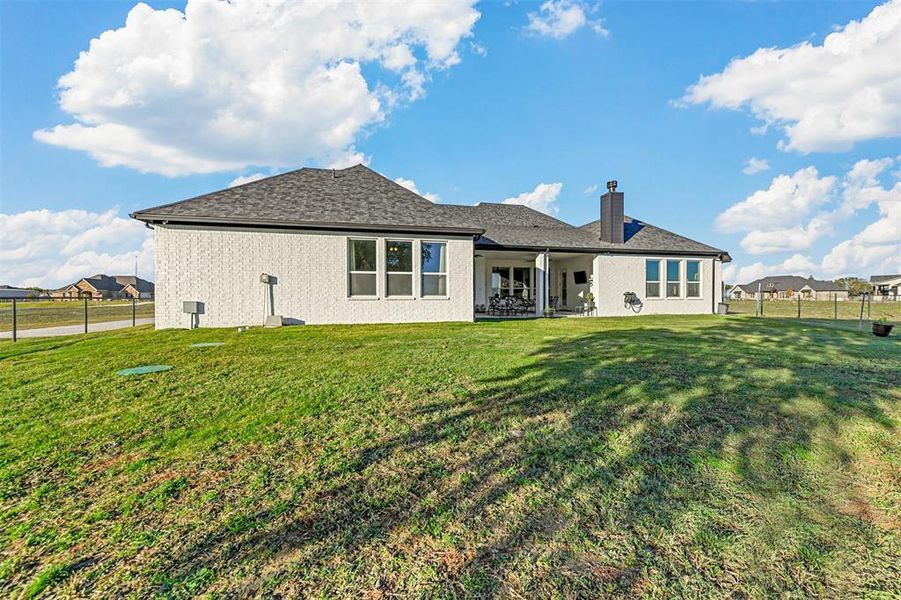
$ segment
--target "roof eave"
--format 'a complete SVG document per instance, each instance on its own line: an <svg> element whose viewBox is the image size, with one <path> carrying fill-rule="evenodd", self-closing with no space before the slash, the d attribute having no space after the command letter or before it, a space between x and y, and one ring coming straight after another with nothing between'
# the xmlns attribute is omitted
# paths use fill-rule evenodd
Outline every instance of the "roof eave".
<svg viewBox="0 0 901 600"><path fill-rule="evenodd" d="M471 236L479 236L484 233L484 229L463 227L387 224L366 224L342 222L287 221L275 219L253 219L189 216L176 216L139 211L129 214L131 218L150 224L175 224L223 226L232 226L295 229L310 230L388 232L399 233L438 233Z"/></svg>
<svg viewBox="0 0 901 600"><path fill-rule="evenodd" d="M672 250L596 247L579 247L544 245L514 245L492 244L477 244L477 248L484 250L513 251L540 251L585 253L594 254L623 254L656 255L699 256L708 256L721 258L725 262L731 262L731 257L728 253L715 249L704 251Z"/></svg>

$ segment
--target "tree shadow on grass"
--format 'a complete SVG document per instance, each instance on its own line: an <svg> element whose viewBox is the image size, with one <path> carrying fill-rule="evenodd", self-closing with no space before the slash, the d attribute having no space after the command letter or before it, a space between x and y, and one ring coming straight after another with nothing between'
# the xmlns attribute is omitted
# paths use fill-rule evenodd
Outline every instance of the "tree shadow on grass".
<svg viewBox="0 0 901 600"><path fill-rule="evenodd" d="M880 347L818 328L791 329L732 319L690 333L665 327L598 330L575 336L551 336L525 360L513 360L493 378L474 382L471 391L427 402L407 416L410 426L404 433L352 451L343 461L321 467L312 486L299 481L292 497L236 521L231 520L161 558L161 593L176 591L197 572L215 572L209 588L236 594L415 595L513 596L525 593L544 595L745 594L844 592L888 585L890 569L882 570L879 558L888 551L880 529L846 512L835 493L842 483L829 478L854 459L841 429L853 420L891 432L895 424L876 401L901 384L898 371L869 360ZM852 546L869 548L870 558L858 557L858 578L830 575Z"/></svg>

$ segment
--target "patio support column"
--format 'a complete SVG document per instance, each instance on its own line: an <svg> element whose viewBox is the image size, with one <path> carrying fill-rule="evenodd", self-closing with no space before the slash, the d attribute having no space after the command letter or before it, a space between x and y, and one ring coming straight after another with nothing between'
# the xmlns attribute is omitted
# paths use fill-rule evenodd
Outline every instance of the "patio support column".
<svg viewBox="0 0 901 600"><path fill-rule="evenodd" d="M549 255L548 251L540 252L536 257L535 267L536 287L535 310L537 315L543 315L545 309L548 305L548 287Z"/></svg>

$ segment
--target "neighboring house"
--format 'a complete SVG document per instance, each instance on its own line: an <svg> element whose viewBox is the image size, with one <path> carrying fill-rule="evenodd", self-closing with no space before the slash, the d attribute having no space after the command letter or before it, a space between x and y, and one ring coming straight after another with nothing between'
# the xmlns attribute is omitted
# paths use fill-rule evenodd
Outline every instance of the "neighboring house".
<svg viewBox="0 0 901 600"><path fill-rule="evenodd" d="M874 295L878 299L885 299L898 300L901 295L901 274L893 275L874 275L870 277L870 282L873 286L874 290Z"/></svg>
<svg viewBox="0 0 901 600"><path fill-rule="evenodd" d="M729 296L732 300L756 299L759 288L763 298L767 300L788 299L795 299L799 293L802 299L811 300L848 300L849 294L845 288L833 281L825 281L817 280L812 277L807 278L789 275L780 275L761 278L746 284L735 285L730 289Z"/></svg>
<svg viewBox="0 0 901 600"><path fill-rule="evenodd" d="M135 276L110 276L103 274L97 274L90 277L83 278L76 282L58 289L51 292L51 297L67 299L85 298L98 300L103 299L152 298L154 294L154 283Z"/></svg>
<svg viewBox="0 0 901 600"><path fill-rule="evenodd" d="M531 300L536 315L555 300L559 310L582 308L590 291L599 315L714 313L722 299L721 265L730 259L728 253L623 215L623 192L610 191L601 198L603 219L577 227L521 205L483 203L473 206L435 204L362 165L340 170L305 168L195 198L140 211L130 215L154 227L157 283L156 327L188 327L192 317L183 313L183 301L202 302L201 326L231 326L263 323L269 314L282 315L288 322L341 323L473 321L476 307L487 305L493 296L514 296ZM635 293L635 302L624 302L625 293Z"/></svg>
<svg viewBox="0 0 901 600"><path fill-rule="evenodd" d="M36 298L39 296L39 292L33 289L22 288L6 285L0 285L0 299L25 299Z"/></svg>

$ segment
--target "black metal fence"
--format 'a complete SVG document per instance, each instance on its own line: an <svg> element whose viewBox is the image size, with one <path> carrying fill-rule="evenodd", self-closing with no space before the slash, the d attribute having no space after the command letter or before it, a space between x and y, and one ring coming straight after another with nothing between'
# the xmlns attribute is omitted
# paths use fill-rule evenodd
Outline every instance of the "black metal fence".
<svg viewBox="0 0 901 600"><path fill-rule="evenodd" d="M144 298L106 299L43 297L0 299L0 337L15 341L24 336L35 337L41 335L63 335L134 326L150 322L154 315L154 301L152 297Z"/></svg>
<svg viewBox="0 0 901 600"><path fill-rule="evenodd" d="M730 314L746 314L762 317L807 319L825 319L839 321L897 320L901 315L901 303L881 300L877 295L864 294L841 301L835 293L828 299L819 299L805 298L798 293L789 298L737 300L727 300Z"/></svg>

